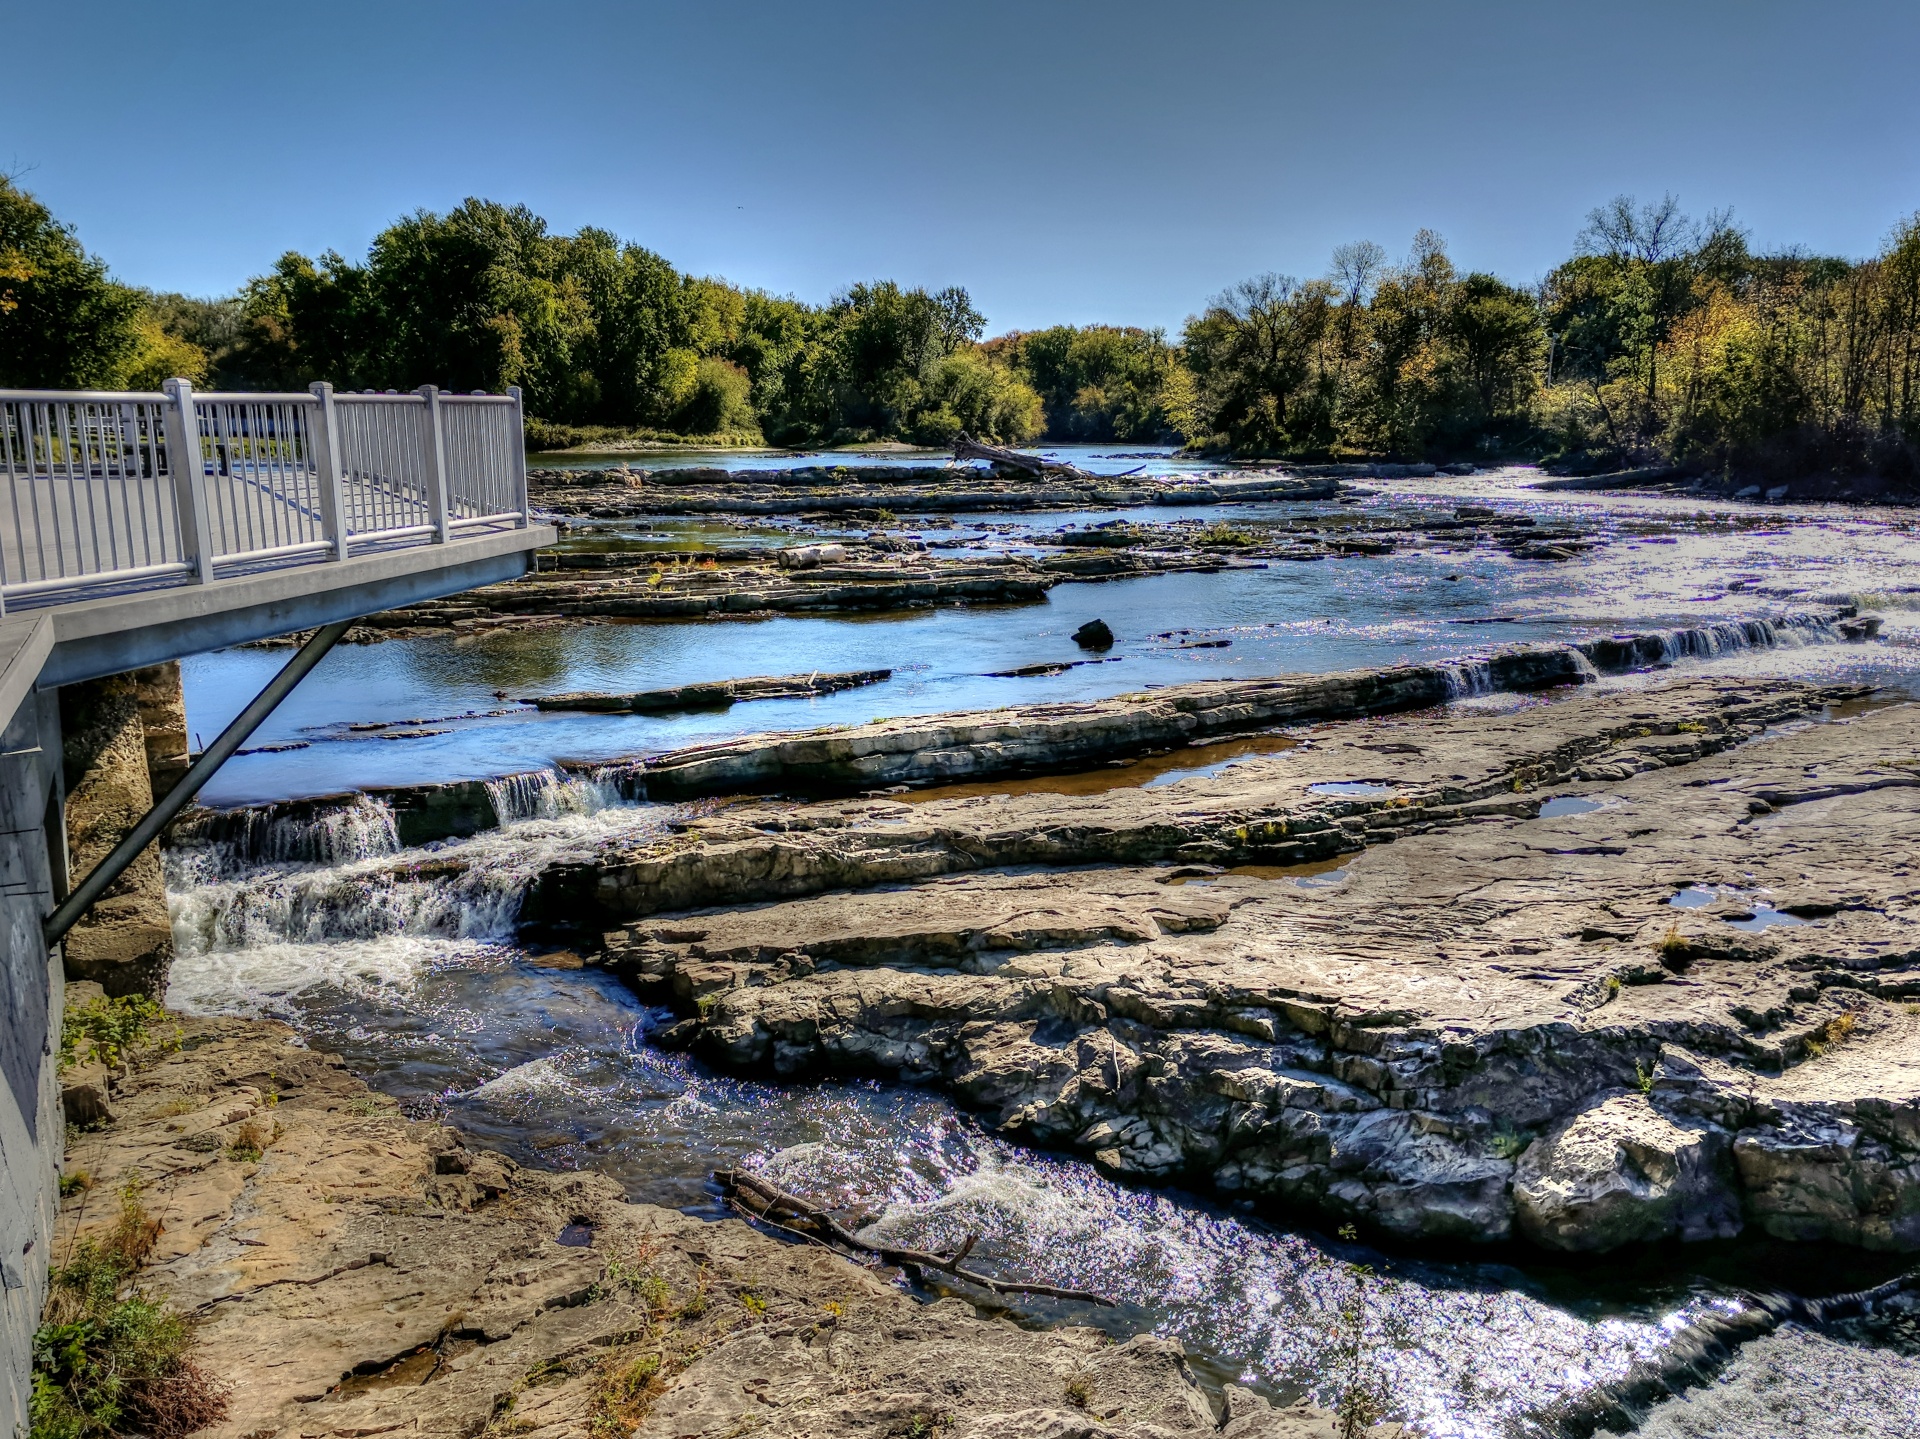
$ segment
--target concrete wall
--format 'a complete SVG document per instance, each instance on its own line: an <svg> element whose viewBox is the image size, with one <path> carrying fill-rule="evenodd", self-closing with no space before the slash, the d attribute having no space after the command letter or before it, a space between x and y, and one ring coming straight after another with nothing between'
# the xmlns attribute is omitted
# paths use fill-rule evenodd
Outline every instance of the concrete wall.
<svg viewBox="0 0 1920 1439"><path fill-rule="evenodd" d="M61 737L58 702L54 695L28 695L0 736L0 969L0 1192L0 1358L4 1358L4 1400L0 1400L0 1431L23 1434L27 1428L32 1339L45 1298L48 1249L57 1199L56 1173L65 1141L57 1081L57 1025L63 999L63 975L41 940L41 921L53 906L56 878L65 861L61 813Z"/></svg>

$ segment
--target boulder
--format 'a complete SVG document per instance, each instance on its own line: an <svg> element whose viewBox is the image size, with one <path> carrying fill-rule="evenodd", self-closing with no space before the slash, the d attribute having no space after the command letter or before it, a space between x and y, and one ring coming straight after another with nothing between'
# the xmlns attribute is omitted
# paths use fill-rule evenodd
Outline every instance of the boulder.
<svg viewBox="0 0 1920 1439"><path fill-rule="evenodd" d="M1522 1232L1546 1248L1592 1252L1677 1236L1687 1240L1732 1237L1743 1227L1729 1164L1730 1136L1701 1118L1662 1115L1641 1093L1614 1092L1555 1125L1522 1154L1515 1172L1513 1195L1516 1220Z"/></svg>
<svg viewBox="0 0 1920 1439"><path fill-rule="evenodd" d="M1104 650L1112 647L1116 640L1110 628L1103 620L1095 619L1080 626L1074 633L1072 637L1075 643L1084 649L1095 650Z"/></svg>
<svg viewBox="0 0 1920 1439"><path fill-rule="evenodd" d="M83 1128L111 1121L114 1117L109 1102L109 1078L106 1066L97 1061L71 1065L61 1072L62 1104L66 1123Z"/></svg>

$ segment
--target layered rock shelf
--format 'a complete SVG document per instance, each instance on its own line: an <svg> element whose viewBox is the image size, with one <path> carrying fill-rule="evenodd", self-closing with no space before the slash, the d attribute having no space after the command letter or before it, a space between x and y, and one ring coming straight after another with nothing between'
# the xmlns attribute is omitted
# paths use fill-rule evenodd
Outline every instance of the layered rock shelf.
<svg viewBox="0 0 1920 1439"><path fill-rule="evenodd" d="M904 610L931 606L1036 602L1064 580L1101 580L1391 554L1410 545L1468 554L1485 543L1523 561L1565 561L1599 547L1605 540L1584 526L1540 526L1530 517L1464 505L1452 513L1318 514L1211 524L1195 519L1160 522L1122 521L1018 536L1028 544L1012 554L1000 548L1002 536L923 539L875 530L862 539L811 545L752 544L712 550L666 550L635 541L597 550L555 549L539 553L533 573L514 581L367 617L345 637L350 642L586 622L668 621L799 613ZM597 518L618 520L661 511L637 508ZM291 635L267 643L292 646L303 636Z"/></svg>
<svg viewBox="0 0 1920 1439"><path fill-rule="evenodd" d="M804 466L781 470L729 470L713 467L650 471L627 468L529 471L532 501L554 515L608 519L646 515L713 514L767 515L803 512L830 514L880 510L950 513L1127 507L1150 504L1201 505L1261 500L1298 501L1334 498L1342 488L1339 478L1270 476L1252 478L1140 476L1104 477L1050 470L1044 479L1004 477L973 466Z"/></svg>
<svg viewBox="0 0 1920 1439"><path fill-rule="evenodd" d="M520 701L543 711L577 711L607 713L657 713L688 709L723 708L740 701L815 696L882 683L892 676L891 669L842 672L813 672L801 675L752 677L701 684L697 683L632 693L572 692L528 697Z"/></svg>
<svg viewBox="0 0 1920 1439"><path fill-rule="evenodd" d="M1321 725L1288 750L1155 789L810 804L755 802L684 822L673 840L544 876L532 907L633 916L606 934L600 959L689 1016L672 1039L753 1074L879 1073L942 1086L1024 1140L1078 1151L1119 1174L1196 1184L1406 1238L1511 1239L1564 1250L1760 1232L1886 1249L1920 1249L1920 903L1910 836L1920 818L1920 706L1830 708L1845 697L1810 687L1694 681L1493 715L1457 711Z"/></svg>
<svg viewBox="0 0 1920 1439"><path fill-rule="evenodd" d="M631 1435L635 1439L754 1434L772 1439L891 1439L918 1434L987 1439L1096 1434L1113 1438L1334 1439L1332 1416L1303 1406L1281 1409L1234 1385L1210 1394L1197 1385L1177 1342L1146 1335L1120 1343L1087 1328L1035 1331L983 1315L963 1297L923 1305L877 1272L822 1248L784 1244L737 1221L715 1223L628 1200L607 1176L523 1169L435 1124L415 1122L274 1022L179 1018L174 1047L146 1049L114 1082L109 1106L69 1143L56 1253L73 1255L78 1237L150 1245L135 1283L194 1322L194 1361L228 1395L224 1421L200 1432L219 1439L424 1434Z"/></svg>
<svg viewBox="0 0 1920 1439"><path fill-rule="evenodd" d="M755 735L622 761L570 767L630 799L685 800L748 792L843 793L1084 769L1195 746L1247 731L1427 708L1478 692L1537 692L1663 664L1684 656L1772 646L1784 632L1811 639L1858 640L1871 633L1872 619L1835 612L1806 612L1686 629L1622 633L1571 645L1521 645L1444 663L1172 686L1083 703L1026 705L985 712L895 718L863 725ZM326 816L370 799L388 811L402 845L476 834L515 817L502 796L553 784L552 770L485 780L387 787L225 810L189 809L170 833L173 843L227 843L245 860L327 858L299 847ZM633 696L561 695L555 705L630 708Z"/></svg>

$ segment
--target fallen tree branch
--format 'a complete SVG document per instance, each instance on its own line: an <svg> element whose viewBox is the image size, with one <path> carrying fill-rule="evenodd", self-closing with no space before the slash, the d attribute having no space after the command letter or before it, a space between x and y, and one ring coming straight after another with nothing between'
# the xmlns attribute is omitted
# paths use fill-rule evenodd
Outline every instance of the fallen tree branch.
<svg viewBox="0 0 1920 1439"><path fill-rule="evenodd" d="M1018 471L1038 480L1050 473L1083 478L1093 478L1075 466L1052 461L1008 448L981 444L962 432L954 438L952 450L956 462L984 461L998 468Z"/></svg>
<svg viewBox="0 0 1920 1439"><path fill-rule="evenodd" d="M872 1244L857 1237L829 1213L804 1198L782 1190L747 1170L720 1170L713 1175L737 1205L755 1218L801 1237L825 1238L845 1248L875 1256L883 1263L946 1274L999 1294L1025 1294L1112 1307L1115 1302L1092 1292L1036 1283L1004 1281L960 1266L979 1238L970 1234L956 1252L950 1256ZM812 1235L775 1217L782 1214L813 1227Z"/></svg>

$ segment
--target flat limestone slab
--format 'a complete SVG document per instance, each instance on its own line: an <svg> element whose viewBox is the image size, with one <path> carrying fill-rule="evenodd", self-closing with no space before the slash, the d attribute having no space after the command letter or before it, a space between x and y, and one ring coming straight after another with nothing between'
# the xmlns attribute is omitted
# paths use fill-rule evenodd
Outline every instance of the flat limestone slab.
<svg viewBox="0 0 1920 1439"><path fill-rule="evenodd" d="M1121 1174L1204 1182L1408 1236L1525 1239L1570 1250L1759 1228L1783 1237L1920 1249L1920 705L1830 706L1808 687L1697 681L1493 713L1464 710L1315 727L1296 748L1152 790L734 807L689 824L673 844L607 858L591 878L603 906L641 915L611 935L604 961L671 995L693 1016L677 1037L735 1068L781 1073L878 1071L942 1085L1026 1139L1081 1150ZM666 916L645 901L678 892L722 905Z"/></svg>

